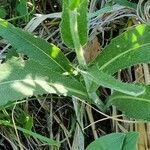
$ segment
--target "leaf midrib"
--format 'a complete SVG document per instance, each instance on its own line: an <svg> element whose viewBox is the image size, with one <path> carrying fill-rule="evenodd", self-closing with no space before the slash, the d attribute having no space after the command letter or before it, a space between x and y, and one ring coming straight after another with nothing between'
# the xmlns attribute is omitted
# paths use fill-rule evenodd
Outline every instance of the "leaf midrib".
<svg viewBox="0 0 150 150"><path fill-rule="evenodd" d="M47 82L49 86L52 86L50 85L51 83L47 81L45 81L44 79L43 80L39 80L39 79L37 80L37 79L20 79L20 80L9 80L9 81L5 81L0 83L0 86L5 84L11 84L12 83L12 84L16 82L24 82L26 81L30 83L30 81L34 81L36 83L37 81L44 81ZM68 93L70 91L77 93L83 96L88 96L84 93L79 90L76 90L72 88L68 88L68 87L63 87L66 88L68 90ZM32 85L31 85L32 86ZM69 90L68 90L69 89Z"/></svg>
<svg viewBox="0 0 150 150"><path fill-rule="evenodd" d="M59 63L57 63L57 61L56 61L50 57L47 53L44 52L43 50L27 39L29 39L23 38L23 36L20 36L20 34L17 34L18 32L15 32L11 30L10 28L12 28L11 26L10 28L7 28L13 34L15 34L20 37L19 38L23 39L24 40L28 43L31 44L34 47L43 53L44 54L49 58L63 70L68 72L66 69L61 66ZM34 58L30 58L35 60ZM42 66L46 66L42 64ZM20 30L19 28L18 30ZM25 32L24 30L23 32ZM27 32L28 34L30 34ZM28 35L31 36L31 35ZM49 44L49 43L46 43ZM60 51L61 52L61 50ZM25 33L26 34L26 33ZM34 37L33 37L34 38ZM39 38L39 37L38 38ZM7 38L8 39L8 38ZM40 40L40 39L39 39ZM9 40L8 40L9 41ZM46 41L45 42L46 42Z"/></svg>
<svg viewBox="0 0 150 150"><path fill-rule="evenodd" d="M138 47L134 48L132 48L116 56L106 63L99 68L99 70L103 70L105 68L110 64L120 57L123 56L123 55L128 53L135 49L140 48L145 46L150 45L150 43L145 43L147 44L144 44Z"/></svg>
<svg viewBox="0 0 150 150"><path fill-rule="evenodd" d="M113 86L111 85L112 84L107 82L107 85L106 84L104 80L102 80L100 81L91 74L88 72L81 71L83 72L81 73L84 73L88 75L92 78L94 78L92 79L98 82L96 83L100 82L102 86L106 86L107 88L109 86L107 86L109 84L110 85L109 87L111 88L110 86ZM137 96L143 94L143 91L135 92L128 92L130 91L126 89L122 90L122 88L118 88L117 90L116 85L114 89L114 90L121 91L119 92L127 93L127 92L131 94L129 95L133 95L133 94ZM120 81L114 78L111 79L113 79L113 83L115 79L117 83L122 86L124 84L125 86L126 83ZM102 72L104 76L105 75L109 76L109 75L101 71L101 74ZM112 77L111 75L110 77Z"/></svg>
<svg viewBox="0 0 150 150"><path fill-rule="evenodd" d="M115 96L112 98L110 98L110 101L113 101L115 99L131 99L136 101L140 101L149 102L150 104L150 100L149 100L142 98L138 97L124 96Z"/></svg>

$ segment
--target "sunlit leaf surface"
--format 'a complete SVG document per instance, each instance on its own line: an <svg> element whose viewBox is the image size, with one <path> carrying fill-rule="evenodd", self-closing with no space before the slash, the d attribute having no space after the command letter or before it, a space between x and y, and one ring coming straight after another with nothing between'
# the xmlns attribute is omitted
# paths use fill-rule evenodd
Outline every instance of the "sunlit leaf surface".
<svg viewBox="0 0 150 150"><path fill-rule="evenodd" d="M4 105L11 101L23 99L23 98L35 95L40 95L44 93L53 93L66 96L69 95L74 95L80 98L85 99L87 98L86 90L83 85L72 77L70 76L66 76L65 74L61 74L46 67L44 67L40 64L32 60L28 60L27 62L19 58L15 58L15 57L5 63L0 65L0 96L1 94L0 101L0 106Z"/></svg>
<svg viewBox="0 0 150 150"><path fill-rule="evenodd" d="M143 25L138 25L137 27L130 29L112 40L110 44L103 50L91 64L96 64L99 68L99 70L101 70L110 74L112 74L116 72L120 69L126 68L133 65L141 63L149 63L150 61L150 37L150 26L142 24Z"/></svg>
<svg viewBox="0 0 150 150"><path fill-rule="evenodd" d="M13 26L13 25L4 20L0 19L0 36L8 40L9 44L10 43L16 48L17 52L22 53L26 55L31 59L39 63L43 66L45 67L47 66L52 69L56 71L62 72L66 71L71 72L72 67L71 66L71 65L67 59L64 55L59 48L54 45L47 42L45 40L38 37L36 37L31 34Z"/></svg>

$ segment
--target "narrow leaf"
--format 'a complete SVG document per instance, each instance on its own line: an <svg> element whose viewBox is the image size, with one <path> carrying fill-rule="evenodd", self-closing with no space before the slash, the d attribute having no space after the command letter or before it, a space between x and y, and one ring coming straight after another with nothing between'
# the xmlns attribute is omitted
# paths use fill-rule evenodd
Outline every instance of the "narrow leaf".
<svg viewBox="0 0 150 150"><path fill-rule="evenodd" d="M50 145L57 146L55 147L60 147L60 143L54 140L39 134L26 129L20 127L16 127L17 129L21 131L25 134L32 136L34 138L38 139L44 143Z"/></svg>
<svg viewBox="0 0 150 150"><path fill-rule="evenodd" d="M69 1L70 5L69 3L69 8L72 10L78 8L80 4L80 0L73 0Z"/></svg>
<svg viewBox="0 0 150 150"><path fill-rule="evenodd" d="M110 75L98 70L99 69L95 66L91 67L86 71L81 73L83 74L83 75L88 77L89 79L90 80L94 82L98 85L100 86L100 85L108 88L113 89L117 91L119 91L123 93L126 93L127 94L136 96L141 94L144 93L145 89L144 87L135 85L135 84L124 83L116 79ZM89 93L91 91L92 93L94 87L91 86L89 89Z"/></svg>
<svg viewBox="0 0 150 150"><path fill-rule="evenodd" d="M52 139L46 137L39 134L26 129L16 126L17 129L25 134L32 136L33 138L37 138L38 139L44 143L46 144L55 146L60 147L60 143ZM9 121L5 120L0 120L0 124L10 127L14 128L14 124L13 126Z"/></svg>

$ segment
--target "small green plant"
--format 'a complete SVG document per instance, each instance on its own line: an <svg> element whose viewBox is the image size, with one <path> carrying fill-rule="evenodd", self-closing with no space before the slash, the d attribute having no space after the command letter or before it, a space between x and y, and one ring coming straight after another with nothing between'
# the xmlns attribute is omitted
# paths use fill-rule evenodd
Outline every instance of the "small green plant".
<svg viewBox="0 0 150 150"><path fill-rule="evenodd" d="M75 50L78 61L78 66L75 68L73 64L68 60L59 48L54 45L49 43L42 39L34 36L27 32L15 27L7 21L0 19L0 36L4 38L15 48L17 53L24 54L29 58L25 60L20 54L18 57L13 56L7 61L0 65L0 93L1 97L0 104L0 108L7 106L8 103L12 103L17 100L21 100L26 97L41 95L46 93L50 93L67 96L73 96L78 98L82 101L86 101L89 103L94 104L103 112L111 106L114 105L126 115L135 119L143 119L149 121L150 119L150 103L149 86L147 85L134 84L124 83L114 78L113 75L117 71L137 64L150 62L150 40L149 42L150 34L150 26L143 24L130 29L125 32L111 41L111 43L98 55L94 61L87 65L84 56L83 45L85 45L88 39L88 27L87 14L88 2L87 0L77 1L63 0L63 8L62 19L60 27L62 39L67 46ZM137 137L136 133L119 134L119 133L98 139L87 148L87 150L98 149L97 145L99 145L105 149L105 144L106 140L111 143L114 137L118 139L118 145L113 146L119 147L118 150L127 149L132 146L134 150ZM108 100L106 105L99 99L97 90L99 86L103 86L115 91L113 93ZM123 141L127 141L131 138L131 143L125 142ZM108 149L111 150L111 145Z"/></svg>
<svg viewBox="0 0 150 150"><path fill-rule="evenodd" d="M5 18L6 14L6 12L4 8L2 7L0 7L0 18Z"/></svg>

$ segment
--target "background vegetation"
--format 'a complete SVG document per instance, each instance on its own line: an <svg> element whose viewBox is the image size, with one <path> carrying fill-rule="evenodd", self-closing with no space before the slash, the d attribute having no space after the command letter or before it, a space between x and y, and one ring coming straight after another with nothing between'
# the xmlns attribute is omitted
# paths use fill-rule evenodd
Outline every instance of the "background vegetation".
<svg viewBox="0 0 150 150"><path fill-rule="evenodd" d="M137 150L146 150L150 149L150 134L149 136L150 127L149 123L145 123L142 121L128 118L113 106L109 110L104 113L102 112L94 105L84 102L84 109L78 110L76 99L69 97L60 96L53 94L45 94L45 95L26 98L24 100L12 103L6 107L0 109L0 133L1 137L0 144L0 149L9 150L13 149L15 150L19 149L54 150L58 149L59 142L61 143L60 148L62 150L82 150L82 142L85 142L85 148L95 139L104 135L111 133L119 132L124 133L128 131L135 131L139 132L139 136ZM110 41L125 31L133 26L144 23L146 24L150 22L150 1L138 0L91 0L89 3L89 17L88 15L89 29L88 42L84 47L86 63L90 63L110 42ZM75 68L77 65L77 60L76 55L73 49L67 47L63 42L61 38L59 24L60 26L62 7L62 1L60 0L0 0L0 17L10 22L15 26L31 32L36 36L38 36L53 44L57 45L63 52L72 63L73 61ZM150 79L149 64L142 64L140 65L136 65L126 69L118 71L115 75L116 78L126 82L138 82L148 84L150 83ZM15 50L5 39L1 38L0 41L0 59L2 63L14 55L18 55ZM99 96L104 103L113 91L103 87L98 87ZM85 140L82 141L83 134ZM3 99L1 96L0 98L1 102ZM23 56L27 60L27 56Z"/></svg>

